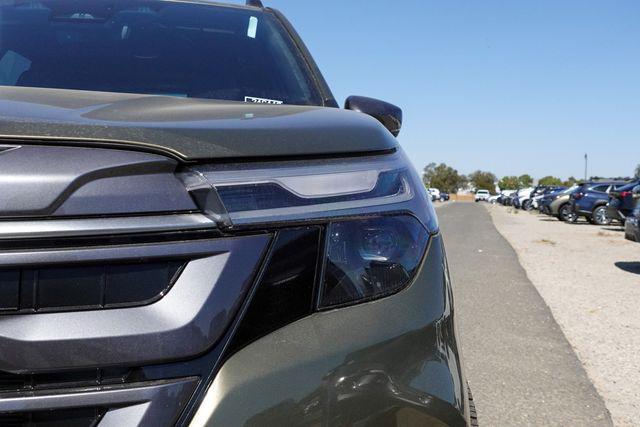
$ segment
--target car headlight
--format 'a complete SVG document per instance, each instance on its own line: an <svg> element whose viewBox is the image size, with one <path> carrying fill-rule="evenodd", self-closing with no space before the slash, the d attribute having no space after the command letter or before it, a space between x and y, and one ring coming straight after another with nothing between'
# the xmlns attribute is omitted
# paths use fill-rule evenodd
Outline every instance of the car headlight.
<svg viewBox="0 0 640 427"><path fill-rule="evenodd" d="M230 231L235 230L289 226L295 224L322 226L324 236L322 269L315 293L320 295L317 309L356 303L386 296L398 291L407 286L413 278L426 250L430 233L437 233L438 226L429 195L402 152L390 155L331 161L303 161L299 162L227 165L202 165L183 172L183 180L203 210L217 220L221 229Z"/></svg>
<svg viewBox="0 0 640 427"><path fill-rule="evenodd" d="M320 304L322 308L331 307L369 300L389 295L405 287L413 278L425 252L428 241L428 233L416 218L408 215L376 217L358 220L332 222L328 227L324 277Z"/></svg>
<svg viewBox="0 0 640 427"><path fill-rule="evenodd" d="M224 347L222 359L266 335L295 321L323 310L337 309L386 297L406 289L415 279L425 258L430 240L439 230L433 204L419 176L403 153L399 150L394 153L355 158L192 166L183 170L180 176L202 212L215 222L223 236L258 233L270 235L271 241L237 324ZM203 380L183 417L196 408L209 382ZM445 265L440 262L441 270L424 272L441 276ZM441 252L435 249L433 257L439 257ZM199 374L210 378L211 373Z"/></svg>

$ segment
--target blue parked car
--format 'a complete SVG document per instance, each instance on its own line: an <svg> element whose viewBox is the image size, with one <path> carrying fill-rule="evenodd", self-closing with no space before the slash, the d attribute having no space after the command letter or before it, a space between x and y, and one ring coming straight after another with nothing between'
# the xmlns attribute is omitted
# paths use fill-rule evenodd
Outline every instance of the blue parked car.
<svg viewBox="0 0 640 427"><path fill-rule="evenodd" d="M573 214L570 222L575 222L579 217L583 217L594 224L599 225L609 225L613 220L607 215L607 205L609 201L609 192L626 185L626 182L614 181L605 182L602 181L598 182L587 182L582 184L579 189L569 196Z"/></svg>
<svg viewBox="0 0 640 427"><path fill-rule="evenodd" d="M610 192L610 199L608 205L607 214L610 219L619 221L624 225L626 219L632 212L637 199L633 197L637 194L633 192L633 189L640 185L640 179L636 179L628 184L615 190Z"/></svg>
<svg viewBox="0 0 640 427"><path fill-rule="evenodd" d="M640 185L638 185L632 189L632 199L634 204L634 208L631 213L626 219L625 230L625 235L626 239L640 243Z"/></svg>
<svg viewBox="0 0 640 427"><path fill-rule="evenodd" d="M553 188L553 187L546 191L542 198L538 202L538 208L539 212L544 214L551 215L550 204L562 193L568 189L565 187L561 187Z"/></svg>

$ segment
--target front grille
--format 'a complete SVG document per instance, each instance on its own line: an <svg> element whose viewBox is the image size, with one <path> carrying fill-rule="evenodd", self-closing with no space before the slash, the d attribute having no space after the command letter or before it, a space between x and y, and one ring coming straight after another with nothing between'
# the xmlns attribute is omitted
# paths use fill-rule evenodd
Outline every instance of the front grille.
<svg viewBox="0 0 640 427"><path fill-rule="evenodd" d="M73 408L75 409L51 410L47 410L4 414L0 414L0 425L4 427L89 427L96 426L107 411L103 408Z"/></svg>
<svg viewBox="0 0 640 427"><path fill-rule="evenodd" d="M175 281L184 265L185 261L155 261L153 262L92 264L82 265L48 266L14 268L0 270L0 312L21 314L56 311L95 310L122 307L138 306L148 304L162 297Z"/></svg>
<svg viewBox="0 0 640 427"><path fill-rule="evenodd" d="M173 425L189 402L202 377L207 375L213 364L199 359L224 337L251 287L273 235L265 232L223 237L210 221L177 219L168 214L158 227L170 224L170 230L147 232L148 224L132 229L128 218L118 218L118 229L134 231L113 234L114 218L82 220L21 221L23 233L44 229L34 237L18 235L14 228L0 226L0 384L0 426L70 426L121 425L123 420L132 425ZM191 360L198 360L200 364L184 366ZM59 230L72 230L68 235Z"/></svg>

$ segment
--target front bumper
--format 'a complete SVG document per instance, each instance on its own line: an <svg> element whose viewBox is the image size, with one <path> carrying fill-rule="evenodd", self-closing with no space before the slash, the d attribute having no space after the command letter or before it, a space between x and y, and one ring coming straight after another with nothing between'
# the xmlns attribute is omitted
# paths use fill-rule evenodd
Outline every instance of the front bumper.
<svg viewBox="0 0 640 427"><path fill-rule="evenodd" d="M22 165L3 153L0 183L24 205L18 219L12 217L21 203L1 207L0 238L0 425L10 416L29 420L44 414L48 421L84 417L84 425L161 426L215 423L219 425L265 425L304 422L325 424L394 421L398 423L464 425L468 420L467 394L455 335L450 286L436 216L416 173L410 170L402 153L388 156L286 163L275 169L274 164L198 165L197 172L154 157L79 149L56 150L32 146L8 152L22 159ZM380 216L412 215L424 225L421 251L408 277L394 295L375 300L353 299L351 307L328 310L320 302L330 226L341 221ZM255 188L248 178L276 185L279 197L248 198L253 203L237 205L217 194L232 187ZM96 184L101 177L93 169L112 171L115 155L128 175ZM64 197L62 204L46 205L47 183L62 182L54 196ZM9 184L23 174L35 187L19 191ZM340 186L366 196L344 201ZM163 181L140 166L149 163L152 172L162 167ZM32 179L35 159L44 178ZM301 195L295 198L282 197L282 193ZM150 202L162 198L161 207ZM77 189L73 182L87 183Z"/></svg>
<svg viewBox="0 0 640 427"><path fill-rule="evenodd" d="M313 425L398 425L411 419L411 425L439 425L462 426L468 423L467 394L452 315L452 299L445 265L441 237L435 236L432 241L420 273L412 285L396 295L370 303L317 313L280 329L245 347L226 361L212 383L194 419L193 425L228 426Z"/></svg>

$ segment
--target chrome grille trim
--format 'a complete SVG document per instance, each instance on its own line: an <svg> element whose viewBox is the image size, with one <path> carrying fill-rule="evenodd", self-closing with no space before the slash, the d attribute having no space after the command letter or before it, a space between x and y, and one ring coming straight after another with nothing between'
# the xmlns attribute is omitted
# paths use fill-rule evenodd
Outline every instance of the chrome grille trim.
<svg viewBox="0 0 640 427"><path fill-rule="evenodd" d="M74 219L38 220L10 220L0 221L0 240L50 238L73 237L112 235L133 234L144 233L185 231L217 228L215 222L202 214L195 213L193 214L161 215L145 216Z"/></svg>

